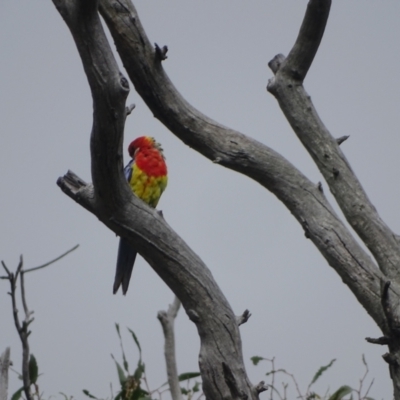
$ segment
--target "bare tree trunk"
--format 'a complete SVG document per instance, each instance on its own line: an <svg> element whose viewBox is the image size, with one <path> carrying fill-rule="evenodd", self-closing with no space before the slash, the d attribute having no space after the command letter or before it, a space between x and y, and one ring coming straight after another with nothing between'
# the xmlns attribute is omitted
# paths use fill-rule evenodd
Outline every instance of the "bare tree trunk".
<svg viewBox="0 0 400 400"><path fill-rule="evenodd" d="M322 185L313 183L284 158L268 147L236 131L219 124L192 107L175 88L161 66L168 48L151 45L130 0L99 0L99 10L107 24L127 72L137 91L157 118L181 140L214 162L248 176L276 195L300 223L306 235L340 276L385 335L369 342L390 346L384 358L389 364L396 400L400 400L400 317L398 304L400 300L400 252L399 239L382 220L368 198L340 148L341 141L333 138L320 119L303 86L303 82L320 44L330 12L331 0L310 0L298 37L287 58L279 54L269 64L275 75L268 85L268 91L276 97L287 119L317 165L349 223L373 255L374 260L366 253L335 212L323 194ZM98 19L96 1L52 0L70 28L80 54L93 95L94 117L91 144L93 186L85 184L71 172L57 182L65 193L93 213L115 233L126 236L179 298L191 320L196 324L201 339L200 362L205 394L208 399L258 398L258 389L250 385L244 370L239 333L232 310L206 267L159 215L131 195L122 175L121 146L126 111L125 104L129 83L120 75Z"/></svg>
<svg viewBox="0 0 400 400"><path fill-rule="evenodd" d="M93 186L86 184L71 172L57 182L65 193L94 214L106 225L115 232L127 238L174 292L181 301L190 319L196 324L201 341L199 363L203 381L203 390L207 399L258 399L259 386L252 386L246 374L243 361L240 336L236 318L229 304L215 282L210 272L200 259L168 225L160 215L131 193L122 173L122 144L125 119L130 110L125 109L125 101L129 91L128 81L120 73L102 28L97 10L98 2L94 0L53 0L54 4L70 29L78 49L91 90L93 99L93 124L91 138L92 172ZM161 60L156 53L155 62L160 64Z"/></svg>

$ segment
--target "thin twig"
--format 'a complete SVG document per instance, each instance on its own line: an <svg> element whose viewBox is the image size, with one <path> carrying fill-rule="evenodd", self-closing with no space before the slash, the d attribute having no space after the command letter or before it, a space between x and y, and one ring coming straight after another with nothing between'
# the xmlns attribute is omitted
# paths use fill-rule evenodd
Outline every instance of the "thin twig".
<svg viewBox="0 0 400 400"><path fill-rule="evenodd" d="M25 270L24 273L32 272L33 271L44 268L50 265L64 257L68 254L75 250L79 247L79 243L72 248L56 258L42 265L32 268Z"/></svg>
<svg viewBox="0 0 400 400"><path fill-rule="evenodd" d="M29 322L30 313L27 305L25 293L25 292L24 271L21 271L21 276L20 280L21 288L21 298L25 314L25 321Z"/></svg>
<svg viewBox="0 0 400 400"><path fill-rule="evenodd" d="M5 270L7 274L7 276L6 277L2 277L2 279L9 279L9 277L11 274L11 273L8 269L5 263L3 262L5 261L1 261L2 265Z"/></svg>
<svg viewBox="0 0 400 400"><path fill-rule="evenodd" d="M272 374L271 383L271 387L274 388L275 388L275 366L274 362L275 358L274 356L271 361L272 366L272 370L274 371ZM271 391L270 398L272 400L273 400L273 391Z"/></svg>
<svg viewBox="0 0 400 400"><path fill-rule="evenodd" d="M33 400L33 396L30 391L31 383L29 372L30 351L28 338L31 332L28 329L31 322L33 322L33 318L30 318L34 311L29 311L28 305L26 299L24 276L25 273L34 271L46 267L62 258L76 249L80 245L76 245L71 249L66 252L55 259L48 262L40 266L24 270L23 269L23 257L21 254L19 263L15 273L11 272L3 261L0 261L7 275L1 279L9 279L11 290L9 293L11 297L13 318L15 326L22 344L22 372L23 386L26 398L26 400ZM17 282L20 275L21 295L21 300L24 311L25 317L21 322L19 318L16 298ZM39 388L35 384L35 391L36 397L40 398Z"/></svg>
<svg viewBox="0 0 400 400"><path fill-rule="evenodd" d="M19 319L17 306L16 303L16 285L18 278L18 276L21 271L23 267L23 257L21 254L19 264L16 270L15 274L10 272L6 267L4 262L2 262L3 266L8 274L8 278L10 282L11 290L10 294L12 301L12 307L14 322L16 328L20 338L22 345L23 352L22 359L22 372L23 384L25 395L27 400L33 400L30 392L29 361L29 345L28 338L29 312L27 315L27 310L25 297L25 293L21 291L22 300L24 304L25 314L25 320L21 323Z"/></svg>

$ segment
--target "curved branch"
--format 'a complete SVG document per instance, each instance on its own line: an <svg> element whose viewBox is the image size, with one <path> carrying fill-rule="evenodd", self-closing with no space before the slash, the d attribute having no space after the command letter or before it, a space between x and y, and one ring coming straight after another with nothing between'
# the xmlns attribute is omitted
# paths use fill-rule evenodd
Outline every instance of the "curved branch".
<svg viewBox="0 0 400 400"><path fill-rule="evenodd" d="M311 182L284 158L268 147L238 132L221 125L201 113L189 104L174 87L163 69L154 49L151 45L141 24L137 13L130 0L118 0L118 8L109 0L100 0L100 11L110 30L126 70L137 91L157 118L178 137L184 142L214 162L241 173L256 181L276 195L286 206L304 228L306 236L311 239L328 262L339 274L371 316L384 331L387 327L380 302L380 280L383 276L337 216L317 186Z"/></svg>
<svg viewBox="0 0 400 400"><path fill-rule="evenodd" d="M70 29L81 57L92 93L94 110L91 140L92 174L93 186L86 184L74 174L69 173L57 182L65 193L94 214L107 226L115 232L127 238L180 299L189 316L197 326L201 341L199 362L203 380L203 391L208 399L227 399L230 394L230 389L224 381L223 365L229 365L241 398L258 399L246 375L242 357L241 340L234 313L206 266L198 257L168 225L158 212L134 196L123 178L121 156L121 145L126 114L125 101L128 91L126 78L121 77L101 25L97 11L97 0L52 0Z"/></svg>
<svg viewBox="0 0 400 400"><path fill-rule="evenodd" d="M317 52L324 33L328 18L331 4L331 0L310 0L307 6L307 8L299 34L294 45L287 58L281 67L284 72L295 79L300 81L304 80Z"/></svg>
<svg viewBox="0 0 400 400"><path fill-rule="evenodd" d="M315 3L314 8L325 2L316 0L310 2L299 37L286 60L279 54L268 64L276 76L268 83L268 91L274 95L292 128L311 156L330 187L331 191L349 223L371 252L385 275L389 278L400 282L400 249L398 241L395 235L380 217L351 168L349 163L339 146L342 140L338 141L332 136L319 117L310 97L303 88L301 77L293 73L299 66L304 64L304 60L312 60L318 47L326 20L326 15L312 12L311 4ZM312 18L315 18L314 24L321 27L314 37L313 43L308 46L299 46L303 40L310 39L304 26L312 25Z"/></svg>

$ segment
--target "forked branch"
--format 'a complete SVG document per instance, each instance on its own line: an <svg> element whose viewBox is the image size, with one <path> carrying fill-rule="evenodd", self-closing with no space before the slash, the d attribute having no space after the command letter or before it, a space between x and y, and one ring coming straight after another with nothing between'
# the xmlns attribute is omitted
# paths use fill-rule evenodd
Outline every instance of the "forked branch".
<svg viewBox="0 0 400 400"><path fill-rule="evenodd" d="M30 351L28 338L30 334L29 326L33 321L32 314L34 313L28 310L25 294L24 285L23 258L21 254L19 263L15 273L11 272L2 260L2 264L7 274L3 279L8 279L10 283L10 294L12 302L12 307L14 323L22 344L22 375L24 392L27 400L32 400L32 396L30 390L31 383L29 373L29 365ZM16 293L18 278L20 278L21 292L21 298L23 305L25 317L22 321L19 319L17 304Z"/></svg>
<svg viewBox="0 0 400 400"><path fill-rule="evenodd" d="M400 279L400 247L395 235L380 217L364 190L339 146L342 141L337 140L332 136L319 117L310 97L306 92L302 84L308 69L319 46L327 21L331 0L311 0L308 5L302 26L295 44L286 59L280 54L270 61L269 65L276 76L268 83L268 89L277 99L281 108L292 128L311 156L330 187L330 189L347 220L374 256L383 273L390 279Z"/></svg>
<svg viewBox="0 0 400 400"><path fill-rule="evenodd" d="M229 365L241 395L249 399L258 399L244 371L240 337L235 316L223 294L215 282L209 270L199 258L168 225L159 213L131 194L122 172L122 145L124 124L127 113L125 102L128 91L127 81L120 73L102 28L97 11L97 2L93 0L52 0L71 31L83 63L92 93L94 109L91 139L91 153L93 186L86 184L74 174L70 172L58 180L58 184L65 193L94 214L107 226L115 232L127 238L180 299L188 314L193 316L201 338L200 365L203 381L203 391L208 399L223 399L230 395L229 387L224 382L223 364ZM113 7L125 13L122 2L113 3ZM160 66L160 55L152 60ZM155 57L155 49L151 54Z"/></svg>
<svg viewBox="0 0 400 400"><path fill-rule="evenodd" d="M307 238L311 239L328 262L339 274L371 316L382 329L386 329L386 323L380 303L380 290L379 281L383 276L338 217L316 184L311 182L289 162L270 148L234 130L228 128L209 118L190 105L180 94L169 79L162 66L156 59L156 53L143 28L136 10L130 0L118 0L119 7L114 7L112 0L100 0L100 11L108 26L127 72L136 89L156 117L181 140L214 162L241 173L254 180L273 193L282 201L303 227ZM301 32L315 34L319 42L322 36L329 10L326 1L320 0L324 4L321 11L311 3L308 9L311 14L307 21L315 15L321 15L322 22L311 29L306 28L308 23L304 22ZM306 72L313 57L309 56L303 59L302 70ZM316 52L318 45L306 42L303 47Z"/></svg>
<svg viewBox="0 0 400 400"><path fill-rule="evenodd" d="M14 323L22 344L22 371L23 389L27 400L33 399L30 389L32 383L29 370L30 354L29 340L28 339L31 332L29 329L29 325L33 322L33 311L29 311L28 305L26 300L25 283L24 275L28 272L37 271L49 266L67 255L78 248L78 244L66 252L52 260L42 265L24 270L23 267L23 258L21 254L20 261L15 272L11 272L3 260L1 263L7 275L0 277L2 279L7 279L10 283L10 293L12 304L12 308ZM17 303L17 287L18 279L19 279L21 291L21 300L24 313L24 317L21 321L19 314ZM8 359L9 357L9 350L8 352ZM0 400L2 399L0 395Z"/></svg>

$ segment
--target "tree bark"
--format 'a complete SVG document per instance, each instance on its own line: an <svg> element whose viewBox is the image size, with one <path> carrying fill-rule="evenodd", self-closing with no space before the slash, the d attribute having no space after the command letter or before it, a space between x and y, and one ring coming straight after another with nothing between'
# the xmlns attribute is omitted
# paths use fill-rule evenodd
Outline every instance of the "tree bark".
<svg viewBox="0 0 400 400"><path fill-rule="evenodd" d="M311 239L329 263L339 274L381 329L386 329L386 323L380 303L380 281L383 276L374 263L357 242L330 206L319 186L310 181L288 161L268 147L241 133L223 126L204 115L189 104L180 94L169 79L162 67L156 51L150 44L134 7L129 0L120 0L116 8L110 0L100 0L100 11L110 30L124 65L135 88L158 119L184 142L214 162L241 173L256 181L273 193L282 201L301 224L307 237ZM314 20L315 31L320 41L329 11L329 2L316 2L325 4L323 12L316 13L309 5L304 21ZM315 54L316 49L309 41L308 45L296 46L295 55L303 48L312 48ZM315 55L303 57L304 64L310 63Z"/></svg>
<svg viewBox="0 0 400 400"><path fill-rule="evenodd" d="M290 124L316 163L349 223L374 256L374 262L361 247L330 206L323 194L321 185L312 183L285 159L271 149L238 132L221 125L204 115L189 104L176 89L162 68L159 47L152 48L134 7L129 0L119 0L117 4L109 0L100 0L100 11L108 26L127 72L137 91L157 118L181 140L214 162L248 176L276 195L286 206L303 227L306 237L310 238L328 262L333 267L383 332L389 343L389 353L383 357L389 364L395 390L395 398L400 400L400 347L398 329L400 317L397 305L400 297L400 252L399 239L382 220L372 204L339 147L339 141L334 139L319 118L310 98L305 91L302 85L320 44L329 15L331 0L310 0L297 40L287 58L279 55L269 63L275 74L267 88L277 99ZM384 292L385 282L391 282Z"/></svg>
<svg viewBox="0 0 400 400"><path fill-rule="evenodd" d="M164 353L169 386L171 394L172 400L183 400L183 399L179 382L178 371L176 361L175 339L174 326L174 322L179 310L181 304L179 299L176 296L173 303L169 306L168 311L159 311L157 318L158 318L162 326L164 337Z"/></svg>
<svg viewBox="0 0 400 400"><path fill-rule="evenodd" d="M310 0L298 37L287 58L279 54L269 64L276 76L269 82L268 89L276 98L289 122L319 168L349 223L371 252L375 261L366 253L334 211L323 194L322 185L313 183L284 158L268 147L236 131L221 125L204 115L189 104L174 87L161 66L168 48L151 45L130 0L99 0L99 9L110 31L127 72L137 91L157 118L181 140L214 162L248 176L276 195L286 206L303 227L306 237L312 241L381 329L390 350L384 357L389 364L396 399L400 400L400 318L398 307L400 292L399 268L400 260L399 239L380 218L335 140L323 124L303 87L303 82L320 44L329 15L331 0ZM98 19L96 1L53 0L72 33L81 56L92 92L94 107L94 118L91 143L93 186L86 184L71 173L60 179L58 184L71 197L94 214L113 231L128 238L149 263L180 299L191 320L196 323L201 340L200 365L206 397L210 399L229 398L258 398L257 390L251 386L244 371L239 334L232 310L206 267L156 212L131 195L122 175L122 136L126 114L125 103L129 83L119 73Z"/></svg>
<svg viewBox="0 0 400 400"><path fill-rule="evenodd" d="M118 234L127 238L174 292L181 301L190 319L196 324L201 341L199 361L203 382L203 390L207 399L258 399L258 392L251 384L246 375L243 361L240 336L235 316L229 304L215 282L210 272L200 259L168 225L159 213L140 200L134 197L124 179L122 169L122 144L124 124L127 113L125 102L129 89L128 82L120 73L102 28L97 11L98 2L94 0L52 0L68 26L76 43L92 93L94 111L91 139L92 173L93 185L89 185L72 173L67 173L65 177L59 178L58 183L64 192L88 210L95 214L104 224Z"/></svg>

